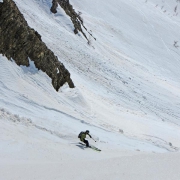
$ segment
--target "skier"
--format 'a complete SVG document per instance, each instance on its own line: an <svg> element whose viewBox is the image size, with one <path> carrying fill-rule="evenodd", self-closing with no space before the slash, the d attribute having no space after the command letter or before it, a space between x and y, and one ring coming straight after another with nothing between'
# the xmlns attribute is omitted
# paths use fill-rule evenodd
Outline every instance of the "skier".
<svg viewBox="0 0 180 180"><path fill-rule="evenodd" d="M84 131L86 132L81 132L78 136L79 139L80 137L80 141L84 142L86 145L86 147L90 147L89 144L89 142L85 139L87 134L88 135L90 136L88 137L92 138L90 134L89 134L89 130Z"/></svg>

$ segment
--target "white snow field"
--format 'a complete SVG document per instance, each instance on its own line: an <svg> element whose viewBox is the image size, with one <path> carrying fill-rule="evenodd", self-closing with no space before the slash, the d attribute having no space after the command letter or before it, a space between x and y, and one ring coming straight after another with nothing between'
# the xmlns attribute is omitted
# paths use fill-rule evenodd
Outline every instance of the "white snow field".
<svg viewBox="0 0 180 180"><path fill-rule="evenodd" d="M57 93L52 87L50 78L41 71L37 70L32 61L30 67L17 66L13 60L9 61L0 54L0 180L139 180L180 180L180 48L180 1L174 0L69 0L76 12L80 11L86 27L95 37L96 41L86 32L87 36L90 40L90 46L82 34L74 35L72 21L59 6L57 14L51 14L50 9L52 0L14 0L30 26L39 32L43 40L70 72L76 87L72 90L65 84ZM90 144L100 148L100 152L81 146L77 137L80 132L88 129L95 140L88 138Z"/></svg>

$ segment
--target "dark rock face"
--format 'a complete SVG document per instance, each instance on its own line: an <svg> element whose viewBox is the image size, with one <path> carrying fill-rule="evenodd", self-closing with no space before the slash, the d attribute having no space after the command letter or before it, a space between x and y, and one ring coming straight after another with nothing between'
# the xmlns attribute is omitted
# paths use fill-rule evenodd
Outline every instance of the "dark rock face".
<svg viewBox="0 0 180 180"><path fill-rule="evenodd" d="M63 84L67 82L70 88L75 87L70 77L70 74L63 64L58 61L58 59L51 50L48 49L44 42L41 41L41 37L38 32L28 26L28 25L22 14L20 12L13 0L4 0L3 3L0 3L0 53L4 55L9 59L13 59L18 65L22 65L29 66L29 57L33 61L36 67L46 73L52 80L52 84L54 88L58 91Z"/></svg>
<svg viewBox="0 0 180 180"><path fill-rule="evenodd" d="M76 13L76 12L73 8L73 7L69 2L69 0L52 0L52 4L51 11L53 13L57 13L57 10L56 10L58 6L58 4L63 8L66 14L70 17L72 22L74 25L74 33L76 34L80 31L87 40L89 41L85 33L83 32L82 27L96 40L92 35L92 34L88 32L86 27L84 26L83 21L80 15L80 13Z"/></svg>

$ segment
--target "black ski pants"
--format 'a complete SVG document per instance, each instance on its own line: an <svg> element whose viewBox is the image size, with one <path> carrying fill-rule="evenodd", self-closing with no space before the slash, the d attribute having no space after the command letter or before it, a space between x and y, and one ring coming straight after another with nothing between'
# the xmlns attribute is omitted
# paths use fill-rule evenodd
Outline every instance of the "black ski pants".
<svg viewBox="0 0 180 180"><path fill-rule="evenodd" d="M86 147L89 147L89 143L85 138L83 142L86 144Z"/></svg>

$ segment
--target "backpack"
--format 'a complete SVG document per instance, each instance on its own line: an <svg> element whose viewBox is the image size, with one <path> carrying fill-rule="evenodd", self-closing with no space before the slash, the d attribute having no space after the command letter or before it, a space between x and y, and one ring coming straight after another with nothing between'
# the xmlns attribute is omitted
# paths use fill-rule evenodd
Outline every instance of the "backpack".
<svg viewBox="0 0 180 180"><path fill-rule="evenodd" d="M81 138L81 135L85 132L80 132L80 135L79 133L78 138Z"/></svg>

